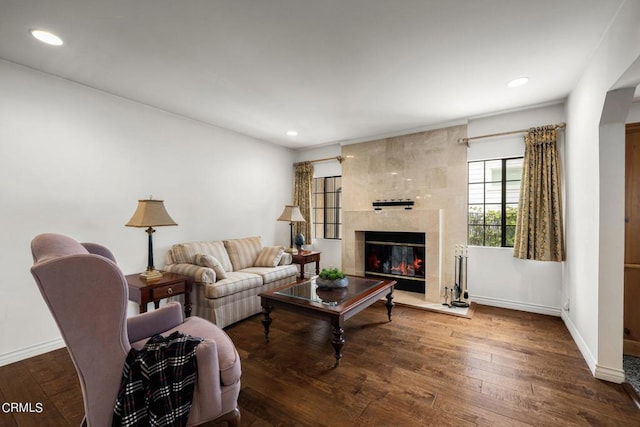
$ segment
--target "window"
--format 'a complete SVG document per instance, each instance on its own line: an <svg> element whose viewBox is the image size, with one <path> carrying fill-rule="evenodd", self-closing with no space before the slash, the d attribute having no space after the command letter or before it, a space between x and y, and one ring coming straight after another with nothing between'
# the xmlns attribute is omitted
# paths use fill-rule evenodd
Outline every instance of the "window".
<svg viewBox="0 0 640 427"><path fill-rule="evenodd" d="M468 162L468 244L479 246L506 247L513 247L518 206L523 161L523 157Z"/></svg>
<svg viewBox="0 0 640 427"><path fill-rule="evenodd" d="M341 239L342 224L341 223L341 197L342 193L341 182L341 176L334 176L330 177L314 178L313 191L313 212L314 234L314 238L337 239Z"/></svg>

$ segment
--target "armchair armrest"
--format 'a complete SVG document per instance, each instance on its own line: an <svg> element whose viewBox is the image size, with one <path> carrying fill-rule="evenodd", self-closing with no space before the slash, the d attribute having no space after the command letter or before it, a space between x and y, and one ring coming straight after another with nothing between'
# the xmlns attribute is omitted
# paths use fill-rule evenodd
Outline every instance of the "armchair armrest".
<svg viewBox="0 0 640 427"><path fill-rule="evenodd" d="M241 373L240 357L233 343L228 335L220 328L201 318L195 317L187 318L181 327L181 332L194 336L205 338L203 342L197 347L198 367L198 376L202 376L205 372L213 378L216 378L217 384L230 385L237 383L240 379Z"/></svg>
<svg viewBox="0 0 640 427"><path fill-rule="evenodd" d="M115 263L116 261L115 257L111 251L107 248L101 245L94 243L84 242L86 243L81 243L90 253L100 255L108 259L109 259Z"/></svg>
<svg viewBox="0 0 640 427"><path fill-rule="evenodd" d="M216 283L216 275L215 271L211 268L199 266L194 264L180 263L175 264L168 264L164 266L163 270L165 271L172 272L192 277L196 282L205 283Z"/></svg>
<svg viewBox="0 0 640 427"><path fill-rule="evenodd" d="M180 303L176 302L171 302L156 310L150 311L127 319L128 338L130 343L162 333L183 323L183 315Z"/></svg>

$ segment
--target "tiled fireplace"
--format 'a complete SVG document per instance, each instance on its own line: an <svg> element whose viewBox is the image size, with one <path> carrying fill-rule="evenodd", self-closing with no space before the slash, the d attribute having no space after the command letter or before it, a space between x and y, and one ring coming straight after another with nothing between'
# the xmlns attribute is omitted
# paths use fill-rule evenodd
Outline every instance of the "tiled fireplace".
<svg viewBox="0 0 640 427"><path fill-rule="evenodd" d="M342 258L344 271L349 274L363 275L371 273L367 265L367 245L368 237L374 236L380 237L380 234L393 235L400 233L407 235L417 235L424 236L424 256L424 260L420 265L419 272L424 272L424 279L418 288L416 283L405 283L417 279L414 266L413 276L409 278L409 269L405 268L407 278L395 273L392 278L400 283L400 289L410 286L412 292L423 292L426 300L436 301L440 299L441 276L442 270L441 236L445 236L440 231L443 213L438 210L407 211L403 210L384 210L378 213L371 211L344 212L343 254ZM402 267L395 270L402 271ZM386 274L383 269L382 274Z"/></svg>
<svg viewBox="0 0 640 427"><path fill-rule="evenodd" d="M373 273L393 275L394 280L400 280L414 286L412 291L424 292L426 301L441 302L444 287L453 284L454 251L457 244L466 242L466 201L467 197L466 178L466 146L457 142L458 138L466 137L466 125L361 143L342 146L343 219L342 254L342 268L346 273L360 275ZM404 266L396 268L390 265L385 268L384 263L394 261L384 260L373 269L366 262L372 255L367 243L371 232L382 233L417 233L424 236L424 248L409 245L402 241L400 247L395 249L397 259L404 257ZM374 212L372 201L394 199L411 200L415 202L411 210L390 206ZM425 288L416 287L414 282L420 282Z"/></svg>

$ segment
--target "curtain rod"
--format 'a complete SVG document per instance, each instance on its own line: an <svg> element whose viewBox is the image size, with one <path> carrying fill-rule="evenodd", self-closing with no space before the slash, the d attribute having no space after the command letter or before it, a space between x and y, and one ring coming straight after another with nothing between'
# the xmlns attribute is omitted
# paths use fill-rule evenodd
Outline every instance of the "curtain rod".
<svg viewBox="0 0 640 427"><path fill-rule="evenodd" d="M312 160L304 161L295 163L292 165L297 166L306 163L312 163L323 162L327 161L336 160L341 163L344 159L342 156L338 155L339 156L325 158Z"/></svg>
<svg viewBox="0 0 640 427"><path fill-rule="evenodd" d="M534 128L524 129L506 132L477 136L466 138L462 138L458 139L458 143L465 143L469 148L469 141L479 139L509 135L522 133L526 133L533 129L537 129L535 127ZM543 126L541 128L561 129L565 128L566 124L564 123L559 123L551 125Z"/></svg>

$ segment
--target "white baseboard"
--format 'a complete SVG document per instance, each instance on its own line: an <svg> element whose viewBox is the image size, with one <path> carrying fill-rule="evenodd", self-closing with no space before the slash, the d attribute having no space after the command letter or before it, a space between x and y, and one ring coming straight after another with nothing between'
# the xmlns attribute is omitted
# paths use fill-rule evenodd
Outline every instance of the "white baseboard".
<svg viewBox="0 0 640 427"><path fill-rule="evenodd" d="M567 312L563 311L561 317L581 353L593 375L595 376L596 368L597 364L595 358L592 354L583 338L576 328Z"/></svg>
<svg viewBox="0 0 640 427"><path fill-rule="evenodd" d="M0 366L4 366L16 362L54 350L64 347L65 344L62 338L52 340L6 353L0 355Z"/></svg>
<svg viewBox="0 0 640 427"><path fill-rule="evenodd" d="M619 384L625 382L625 375L624 370L607 367L597 364L595 369L594 376L596 378L602 380Z"/></svg>
<svg viewBox="0 0 640 427"><path fill-rule="evenodd" d="M478 304L510 309L547 315L561 317L561 308L521 302L505 300L495 298L472 295L470 300Z"/></svg>
<svg viewBox="0 0 640 427"><path fill-rule="evenodd" d="M563 310L562 315L562 319L568 329L593 375L596 378L602 380L619 384L625 381L625 377L624 370L608 367L598 364L595 358L589 349L581 335L576 328L567 312Z"/></svg>
<svg viewBox="0 0 640 427"><path fill-rule="evenodd" d="M623 370L600 365L596 361L581 335L571 320L570 316L560 308L504 300L488 297L483 297L473 296L471 300L479 304L542 314L561 317L586 362L594 377L598 379L619 384L625 381L625 375Z"/></svg>

